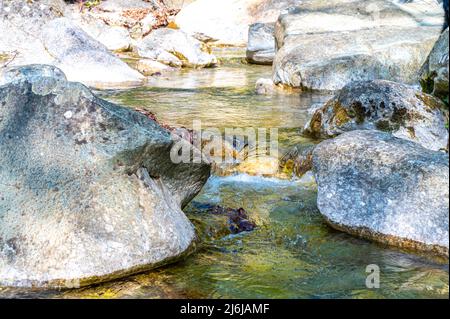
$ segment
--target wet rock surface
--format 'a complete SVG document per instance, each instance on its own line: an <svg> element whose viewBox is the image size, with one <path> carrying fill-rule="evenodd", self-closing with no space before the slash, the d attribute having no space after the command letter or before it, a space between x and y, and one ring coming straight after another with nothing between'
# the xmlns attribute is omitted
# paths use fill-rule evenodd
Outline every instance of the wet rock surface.
<svg viewBox="0 0 450 319"><path fill-rule="evenodd" d="M443 150L447 148L448 142L448 112L446 106L440 100L413 87L404 84L381 80L354 82L347 85L322 107L316 109L302 133L315 137L327 138L335 136L347 131L362 129L374 129L391 133L395 136L416 142L427 148L434 150Z"/></svg>
<svg viewBox="0 0 450 319"><path fill-rule="evenodd" d="M308 172L312 170L312 156L315 146L316 145L308 145L306 146L298 146L294 147L284 154L280 160L280 167L283 173L291 177L295 176L300 178Z"/></svg>
<svg viewBox="0 0 450 319"><path fill-rule="evenodd" d="M209 214L221 217L226 217L227 221L227 230L223 229L221 231L219 226L214 232L220 232L224 234L229 233L233 234L237 234L246 231L251 231L256 228L256 224L250 220L247 212L242 208L235 209L227 207L223 207L218 205L214 205L202 203L193 202L192 207L200 213L205 214Z"/></svg>
<svg viewBox="0 0 450 319"><path fill-rule="evenodd" d="M333 139L320 143L313 152L313 169L318 186L318 195L317 202L319 210L331 226L357 236L386 244L412 249L430 252L448 257L449 179L449 159L447 154L426 149L415 143L394 137L390 134L376 131L364 131L360 130L345 133Z"/></svg>
<svg viewBox="0 0 450 319"><path fill-rule="evenodd" d="M192 251L195 238L194 228L181 210L200 190L209 177L210 167L205 164L174 164L170 158L170 150L174 142L169 132L147 117L129 109L99 99L81 84L66 81L63 73L52 67L36 65L9 71L9 75L18 74L16 78L4 76L0 88L0 209L0 284L6 286L37 286L70 287L90 284L124 276L156 267L178 259Z"/></svg>

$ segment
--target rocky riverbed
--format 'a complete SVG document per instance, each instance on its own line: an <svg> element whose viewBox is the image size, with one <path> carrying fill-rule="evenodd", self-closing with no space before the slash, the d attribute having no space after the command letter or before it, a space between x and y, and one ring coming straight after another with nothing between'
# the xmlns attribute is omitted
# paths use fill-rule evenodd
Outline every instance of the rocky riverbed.
<svg viewBox="0 0 450 319"><path fill-rule="evenodd" d="M0 289L0 297L13 298L448 298L448 94L448 28L442 31L443 11L439 3L383 1L333 1L333 7L321 1L230 0L221 2L220 16L204 20L202 27L191 19L212 6L209 1L197 0L183 7L158 1L102 1L90 8L55 0L34 1L22 8L16 0L3 1L0 26L14 32L0 36ZM201 121L202 131L224 133L228 128L276 129L278 154L252 154L252 145L244 138L196 144L195 121ZM174 162L172 149L181 140L193 149L194 158L203 149L206 162ZM381 289L366 289L367 266L376 264L382 275ZM222 163L210 149L231 155L233 163Z"/></svg>

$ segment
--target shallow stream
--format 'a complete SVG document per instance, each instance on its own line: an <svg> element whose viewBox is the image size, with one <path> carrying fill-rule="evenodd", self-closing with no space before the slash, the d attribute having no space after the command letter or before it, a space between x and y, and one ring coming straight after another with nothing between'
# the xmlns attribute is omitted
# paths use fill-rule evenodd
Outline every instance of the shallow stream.
<svg viewBox="0 0 450 319"><path fill-rule="evenodd" d="M185 210L193 224L214 227L216 222L207 214L198 212L196 207L206 204L245 209L258 226L256 230L235 235L215 236L201 245L196 253L184 260L150 272L91 287L68 291L61 291L0 288L0 297L93 298L449 298L449 268L446 262L361 240L329 228L323 221L316 206L316 189L314 183L295 180L290 181L239 174L225 177L212 176L203 190ZM270 77L271 67L247 65L241 62L242 51L228 51L220 54L224 61L220 67L213 69L183 71L150 78L148 85L133 89L98 92L102 97L121 104L150 109L162 122L175 126L191 127L193 119L201 119L203 127L232 128L256 127L279 127L281 148L286 149L294 145L312 142L299 136L298 129L305 124L310 107L327 99L327 95L296 92L263 96L254 94L254 84L259 77ZM367 265L377 265L380 270L380 289L366 288Z"/></svg>

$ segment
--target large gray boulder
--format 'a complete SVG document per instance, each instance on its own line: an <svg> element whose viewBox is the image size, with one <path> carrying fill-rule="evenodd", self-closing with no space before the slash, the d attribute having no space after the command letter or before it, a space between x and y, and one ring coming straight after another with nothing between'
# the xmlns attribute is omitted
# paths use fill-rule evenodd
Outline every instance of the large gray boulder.
<svg viewBox="0 0 450 319"><path fill-rule="evenodd" d="M274 23L254 23L249 28L248 42L246 54L247 60L249 63L267 65L271 65L273 61L275 54Z"/></svg>
<svg viewBox="0 0 450 319"><path fill-rule="evenodd" d="M421 83L425 92L430 93L441 98L448 101L449 89L449 28L447 28L441 35L435 44L426 61L421 70Z"/></svg>
<svg viewBox="0 0 450 319"><path fill-rule="evenodd" d="M191 67L195 68L210 67L217 64L217 58L209 52L207 45L184 32L180 30L165 28L160 28L152 32L147 36L136 43L136 51L140 57L151 59L175 67Z"/></svg>
<svg viewBox="0 0 450 319"><path fill-rule="evenodd" d="M335 228L363 238L391 245L436 253L448 257L449 237L449 159L448 154L428 150L415 143L394 137L390 134L377 131L351 131L343 134L333 139L322 142L313 150L313 170L318 186L318 208L329 224Z"/></svg>
<svg viewBox="0 0 450 319"><path fill-rule="evenodd" d="M196 236L192 225L181 210L200 190L209 176L210 166L206 164L174 164L169 157L174 142L169 132L144 115L98 98L80 83L68 82L61 71L51 66L32 65L6 70L0 91L0 285L13 286L32 286L71 287L103 281L150 269L173 261L192 251Z"/></svg>
<svg viewBox="0 0 450 319"><path fill-rule="evenodd" d="M333 98L315 111L305 127L304 133L317 138L329 138L348 131L363 129L370 130L379 130L392 133L396 137L407 139L420 144L424 147L433 150L442 150L448 147L448 113L445 104L433 96L422 92L413 87L404 84L383 80L374 81L352 82L339 91Z"/></svg>
<svg viewBox="0 0 450 319"><path fill-rule="evenodd" d="M91 86L102 87L120 87L130 85L138 85L146 78L131 68L117 57L110 53L107 47L91 37L74 23L64 17L65 3L61 0L48 0L29 2L14 0L5 0L0 3L0 52L8 56L6 63L10 66L15 66L31 64L51 64L59 67L64 71L69 80L78 81Z"/></svg>
<svg viewBox="0 0 450 319"><path fill-rule="evenodd" d="M306 89L323 90L338 90L350 82L378 79L385 79L398 82L417 83L419 71L432 47L438 38L443 24L443 10L438 1L419 0L404 2L385 0L334 0L332 1L305 1L297 7L286 10L280 15L275 28L275 37L278 50L274 62L273 79L275 83Z"/></svg>

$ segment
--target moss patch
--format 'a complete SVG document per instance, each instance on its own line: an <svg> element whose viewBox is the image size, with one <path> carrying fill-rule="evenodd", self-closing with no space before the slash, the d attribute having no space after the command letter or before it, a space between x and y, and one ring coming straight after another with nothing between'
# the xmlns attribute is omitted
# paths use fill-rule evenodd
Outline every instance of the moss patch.
<svg viewBox="0 0 450 319"><path fill-rule="evenodd" d="M310 125L309 135L310 135L315 138L319 138L322 124L322 113L320 110L315 112L311 120Z"/></svg>
<svg viewBox="0 0 450 319"><path fill-rule="evenodd" d="M336 102L333 107L333 113L334 115L332 120L337 126L341 126L345 124L351 120L351 119L346 109L338 102Z"/></svg>
<svg viewBox="0 0 450 319"><path fill-rule="evenodd" d="M445 106L444 102L442 102L438 99L431 95L423 93L418 93L417 92L416 97L423 102L425 106L431 110L439 109L443 109Z"/></svg>

